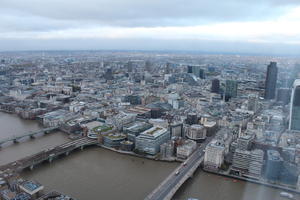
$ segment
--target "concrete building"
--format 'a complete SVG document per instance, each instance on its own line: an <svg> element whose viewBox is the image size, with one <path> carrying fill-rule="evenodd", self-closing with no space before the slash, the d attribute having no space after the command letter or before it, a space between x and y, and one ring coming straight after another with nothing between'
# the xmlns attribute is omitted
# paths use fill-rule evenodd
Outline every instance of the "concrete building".
<svg viewBox="0 0 300 200"><path fill-rule="evenodd" d="M137 137L136 138L136 145L135 147L138 151L147 153L148 154L154 155L158 153L160 149L160 145L166 142L170 139L170 135L169 131L165 128L155 126L143 132Z"/></svg>
<svg viewBox="0 0 300 200"><path fill-rule="evenodd" d="M233 157L233 162L232 167L241 173L240 174L240 175L247 172L248 171L251 158L251 154L250 151L243 150L239 149L236 149L234 154Z"/></svg>
<svg viewBox="0 0 300 200"><path fill-rule="evenodd" d="M44 186L39 183L38 183L34 181L25 181L19 185L19 188L24 192L28 194L32 197L36 198L38 196L39 192L41 192L44 188Z"/></svg>
<svg viewBox="0 0 300 200"><path fill-rule="evenodd" d="M186 123L190 125L197 124L198 124L198 117L196 113L188 113L187 116Z"/></svg>
<svg viewBox="0 0 300 200"><path fill-rule="evenodd" d="M215 134L217 129L217 123L213 121L207 121L203 123L204 128L205 126L206 131L206 135L209 137Z"/></svg>
<svg viewBox="0 0 300 200"><path fill-rule="evenodd" d="M177 157L183 159L185 159L189 157L194 151L197 147L197 143L195 141L191 140L185 140L184 143L178 146L177 145L176 153Z"/></svg>
<svg viewBox="0 0 300 200"><path fill-rule="evenodd" d="M187 129L186 137L192 140L198 141L202 141L206 139L206 131L205 127L201 125L194 124L190 126Z"/></svg>
<svg viewBox="0 0 300 200"><path fill-rule="evenodd" d="M204 163L204 167L207 169L211 170L216 171L220 168L224 161L225 151L225 146L222 141L214 140L208 144L205 149Z"/></svg>
<svg viewBox="0 0 300 200"><path fill-rule="evenodd" d="M174 153L174 141L169 141L166 143L164 143L160 145L160 153L162 158L165 159L171 159L169 158L173 157Z"/></svg>
<svg viewBox="0 0 300 200"><path fill-rule="evenodd" d="M170 133L171 137L183 137L183 124L181 123L172 123L174 124L170 124Z"/></svg>
<svg viewBox="0 0 300 200"><path fill-rule="evenodd" d="M250 149L254 138L252 137L254 136L248 135L244 135L240 137L237 140L237 148L241 150L248 150Z"/></svg>
<svg viewBox="0 0 300 200"><path fill-rule="evenodd" d="M42 124L47 127L53 127L62 125L65 122L73 118L75 114L62 109L59 110L53 111L45 114L41 116L38 116L38 118L42 120Z"/></svg>
<svg viewBox="0 0 300 200"><path fill-rule="evenodd" d="M264 151L257 149L252 151L251 151L249 167L249 176L255 178L259 179L261 177L264 161Z"/></svg>
<svg viewBox="0 0 300 200"><path fill-rule="evenodd" d="M279 180L279 178L283 165L283 160L279 152L274 150L268 150L267 153L267 159L265 173L266 178L271 181L275 181L275 182Z"/></svg>
<svg viewBox="0 0 300 200"><path fill-rule="evenodd" d="M168 102L171 106L172 104L173 109L178 109L183 106L183 101L182 101L180 96L176 93L175 92L168 95Z"/></svg>
<svg viewBox="0 0 300 200"><path fill-rule="evenodd" d="M120 149L124 151L132 151L134 148L134 143L130 141L121 141L120 144Z"/></svg>
<svg viewBox="0 0 300 200"><path fill-rule="evenodd" d="M258 97L255 95L249 95L248 97L247 106L247 110L252 111L255 113L258 109L259 107L258 101Z"/></svg>

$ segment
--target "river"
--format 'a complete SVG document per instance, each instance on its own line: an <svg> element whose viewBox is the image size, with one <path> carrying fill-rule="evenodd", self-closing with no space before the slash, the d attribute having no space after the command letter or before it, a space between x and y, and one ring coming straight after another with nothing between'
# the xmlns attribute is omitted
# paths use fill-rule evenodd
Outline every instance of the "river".
<svg viewBox="0 0 300 200"><path fill-rule="evenodd" d="M177 163L171 163L159 162L120 154L96 147L91 147L81 151L76 151L67 156L50 163L45 163L38 166L32 171L27 170L22 173L23 177L36 180L45 185L46 189L59 191L70 195L80 200L94 200L102 199L117 200L122 199L127 200L141 200L159 184L177 165ZM280 190L267 187L242 181L237 181L203 172L199 169L195 174L192 179L188 180L179 191L175 194L174 199L185 200L190 197L206 200L275 200L285 199L279 196ZM26 139L22 142L18 144L8 144L0 150L0 164L4 164L18 159L24 156L32 154L38 151L58 145L70 140L64 133L57 132L31 139ZM4 113L0 113L1 139L9 137L13 135L19 135L29 131L41 129L37 122L19 119L18 116Z"/></svg>

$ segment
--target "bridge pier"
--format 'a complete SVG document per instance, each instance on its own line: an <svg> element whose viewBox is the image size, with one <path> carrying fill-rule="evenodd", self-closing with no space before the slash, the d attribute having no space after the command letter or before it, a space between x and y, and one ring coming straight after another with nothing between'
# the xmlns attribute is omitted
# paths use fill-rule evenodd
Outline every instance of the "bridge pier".
<svg viewBox="0 0 300 200"><path fill-rule="evenodd" d="M35 139L35 135L30 135L30 139Z"/></svg>
<svg viewBox="0 0 300 200"><path fill-rule="evenodd" d="M80 150L83 150L84 149L84 145L82 145L81 147L80 145Z"/></svg>
<svg viewBox="0 0 300 200"><path fill-rule="evenodd" d="M16 139L13 139L13 143L15 143L15 144L20 142Z"/></svg>
<svg viewBox="0 0 300 200"><path fill-rule="evenodd" d="M71 153L68 151L64 154L67 156Z"/></svg>
<svg viewBox="0 0 300 200"><path fill-rule="evenodd" d="M31 172L34 168L34 165L31 165L30 168Z"/></svg>
<svg viewBox="0 0 300 200"><path fill-rule="evenodd" d="M53 157L49 157L48 162L51 163L52 163L53 159Z"/></svg>

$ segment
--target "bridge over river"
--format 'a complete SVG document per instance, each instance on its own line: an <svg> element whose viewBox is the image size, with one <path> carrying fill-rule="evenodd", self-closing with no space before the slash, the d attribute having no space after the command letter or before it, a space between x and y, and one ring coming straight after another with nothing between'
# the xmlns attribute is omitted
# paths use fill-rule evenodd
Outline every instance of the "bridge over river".
<svg viewBox="0 0 300 200"><path fill-rule="evenodd" d="M18 174L18 173L26 168L30 168L31 170L37 165L45 161L53 162L51 161L61 155L67 155L72 151L76 149L82 149L86 146L94 145L97 144L97 140L90 139L86 137L83 137L66 143L50 149L45 150L30 156L28 156L19 160L13 162L2 166L0 166L0 171L4 172L4 173L0 173L0 176L8 172L12 174Z"/></svg>
<svg viewBox="0 0 300 200"><path fill-rule="evenodd" d="M156 188L144 199L147 200L171 200L171 199L179 188L183 185L185 181L192 177L194 173L200 165L204 159L204 150L206 146L212 139L213 138L207 138L207 140L198 147L196 151L183 163L178 167Z"/></svg>
<svg viewBox="0 0 300 200"><path fill-rule="evenodd" d="M12 136L12 137L0 140L0 147L4 144L10 142L18 143L20 139L27 137L29 137L33 139L36 135L40 134L44 133L42 134L47 134L51 132L59 129L59 127L49 127L51 128L47 128L39 130L26 133L22 135L16 136Z"/></svg>

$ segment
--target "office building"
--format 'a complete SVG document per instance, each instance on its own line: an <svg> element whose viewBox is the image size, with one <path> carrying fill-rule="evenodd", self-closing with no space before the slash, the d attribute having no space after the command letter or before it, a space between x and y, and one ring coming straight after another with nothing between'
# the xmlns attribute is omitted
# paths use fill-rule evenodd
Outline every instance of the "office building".
<svg viewBox="0 0 300 200"><path fill-rule="evenodd" d="M292 91L292 97L291 101L290 114L289 129L292 130L300 131L300 79L296 79L298 80L295 80Z"/></svg>
<svg viewBox="0 0 300 200"><path fill-rule="evenodd" d="M183 124L181 123L172 123L174 124L170 124L170 131L171 137L183 137Z"/></svg>
<svg viewBox="0 0 300 200"><path fill-rule="evenodd" d="M236 149L234 154L233 157L233 162L232 167L236 169L242 173L244 173L248 171L251 157L251 155L250 151L243 150L239 149Z"/></svg>
<svg viewBox="0 0 300 200"><path fill-rule="evenodd" d="M113 80L113 73L112 68L107 68L105 74L104 73L104 78L107 80Z"/></svg>
<svg viewBox="0 0 300 200"><path fill-rule="evenodd" d="M169 158L173 157L174 153L174 141L169 141L166 143L164 143L160 145L160 152L161 158L166 159L171 159Z"/></svg>
<svg viewBox="0 0 300 200"><path fill-rule="evenodd" d="M126 139L126 135L122 133L110 133L108 134L103 136L103 142L104 146L111 147L116 148L114 147L119 147L121 142L125 140Z"/></svg>
<svg viewBox="0 0 300 200"><path fill-rule="evenodd" d="M229 100L231 98L235 98L237 97L238 85L237 81L233 80L226 80L225 96L225 100Z"/></svg>
<svg viewBox="0 0 300 200"><path fill-rule="evenodd" d="M146 130L150 129L152 126L153 125L145 122L136 121L134 122L124 126L123 128L123 132L127 134L127 139L135 143L136 137L141 133Z"/></svg>
<svg viewBox="0 0 300 200"><path fill-rule="evenodd" d="M190 126L186 129L188 129L186 135L186 137L192 140L198 141L202 141L206 139L206 130L204 126L196 124L194 124Z"/></svg>
<svg viewBox="0 0 300 200"><path fill-rule="evenodd" d="M268 180L274 181L278 181L282 168L283 164L283 160L278 151L272 150L268 150L267 153L267 160L266 164L265 175Z"/></svg>
<svg viewBox="0 0 300 200"><path fill-rule="evenodd" d="M254 137L249 135L245 135L240 137L237 139L237 148L241 150L250 150L250 149L252 145L252 143L254 139Z"/></svg>
<svg viewBox="0 0 300 200"><path fill-rule="evenodd" d="M291 89L289 88L279 88L277 91L277 99L276 97L277 102L280 102L284 104L282 105L286 105L290 102L291 96Z"/></svg>
<svg viewBox="0 0 300 200"><path fill-rule="evenodd" d="M218 79L214 79L212 80L211 91L213 93L219 93L220 89L220 81Z"/></svg>
<svg viewBox="0 0 300 200"><path fill-rule="evenodd" d="M258 97L254 95L249 95L248 97L247 110L249 111L253 111L255 113L258 109L259 106L258 101Z"/></svg>
<svg viewBox="0 0 300 200"><path fill-rule="evenodd" d="M140 105L142 103L141 98L140 96L136 95L128 95L124 96L123 102L128 102L132 105Z"/></svg>
<svg viewBox="0 0 300 200"><path fill-rule="evenodd" d="M196 65L192 66L187 66L187 72L190 73L194 74L195 76L201 78L201 79L205 79L205 72L203 68L200 67L202 66Z"/></svg>
<svg viewBox="0 0 300 200"><path fill-rule="evenodd" d="M194 152L197 147L197 143L195 141L189 140L185 140L183 144L178 145L176 150L176 154L178 158L185 159L187 158Z"/></svg>
<svg viewBox="0 0 300 200"><path fill-rule="evenodd" d="M166 142L170 139L170 135L169 131L165 128L155 126L143 132L137 137L136 138L136 148L138 151L153 155L157 154L158 153L160 149L160 145Z"/></svg>
<svg viewBox="0 0 300 200"><path fill-rule="evenodd" d="M270 100L275 98L276 90L277 77L278 71L277 64L276 62L272 62L268 65L267 70L265 85L265 93L264 98Z"/></svg>
<svg viewBox="0 0 300 200"><path fill-rule="evenodd" d="M187 116L186 123L190 125L194 124L198 124L198 117L196 113L191 113L187 114Z"/></svg>
<svg viewBox="0 0 300 200"><path fill-rule="evenodd" d="M225 150L225 146L223 142L222 141L214 140L207 145L205 149L204 163L204 167L207 169L216 171L220 168L224 161Z"/></svg>
<svg viewBox="0 0 300 200"><path fill-rule="evenodd" d="M252 151L251 152L250 156L249 171L249 176L255 178L259 179L261 176L263 167L264 159L264 151L257 149Z"/></svg>

